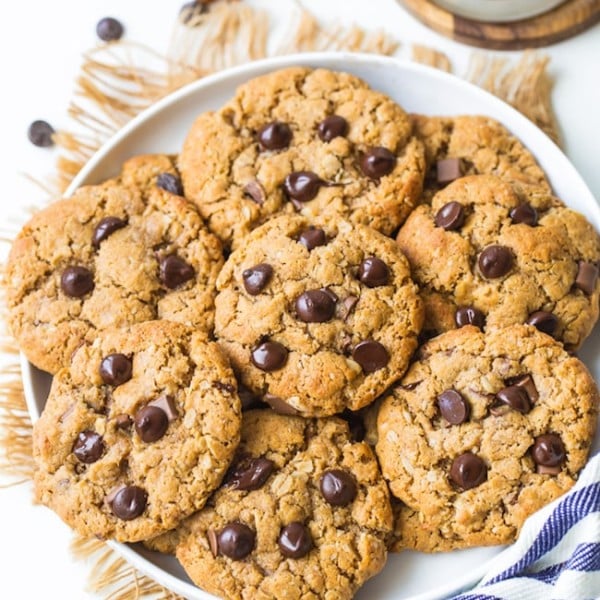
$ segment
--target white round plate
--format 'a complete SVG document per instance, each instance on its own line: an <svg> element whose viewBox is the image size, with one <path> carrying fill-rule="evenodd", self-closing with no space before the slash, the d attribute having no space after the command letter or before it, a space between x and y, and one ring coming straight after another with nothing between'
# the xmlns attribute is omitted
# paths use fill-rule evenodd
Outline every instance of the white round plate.
<svg viewBox="0 0 600 600"><path fill-rule="evenodd" d="M512 22L528 18L548 12L567 0L434 0L435 3L455 14L471 19L487 22Z"/></svg>
<svg viewBox="0 0 600 600"><path fill-rule="evenodd" d="M436 115L481 114L492 116L506 125L533 153L548 175L556 192L567 204L585 214L600 229L600 211L592 195L570 162L545 134L514 109L481 89L449 74L413 63L385 57L347 53L316 53L281 57L252 63L207 77L170 95L134 119L105 145L90 161L73 182L67 193L84 184L97 183L118 173L123 162L133 155L144 153L177 153L195 117L204 111L218 108L233 95L236 87L261 74L293 65L302 65L347 71L364 79L374 88L389 95L408 111ZM446 597L473 585L485 572L489 562L502 548L477 548L449 553L427 555L408 551L390 556L384 571L368 583L357 595L357 599L398 600L434 600ZM137 568L171 590L191 600L207 600L213 597L192 585L174 558L146 551L141 545L127 545L110 542L110 546ZM34 368L23 358L23 377L28 406L33 420L37 419L45 403L51 377ZM594 335L581 354L597 379L600 375L599 335Z"/></svg>

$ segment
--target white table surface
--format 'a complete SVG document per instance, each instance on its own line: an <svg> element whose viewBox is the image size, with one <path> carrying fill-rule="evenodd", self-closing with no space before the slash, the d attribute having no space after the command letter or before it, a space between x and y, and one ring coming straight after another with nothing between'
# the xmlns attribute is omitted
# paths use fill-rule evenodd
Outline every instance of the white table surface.
<svg viewBox="0 0 600 600"><path fill-rule="evenodd" d="M0 201L0 229L21 219L19 208L39 201L43 194L21 175L26 172L41 178L52 171L56 152L37 148L28 143L26 132L31 121L42 117L61 129L69 126L65 110L73 90L81 53L95 44L95 24L102 16L116 16L126 25L128 38L149 44L159 51L166 49L172 23L182 0L164 0L150 3L144 0L52 0L29 0L0 3L0 12L3 32L0 38L0 63L3 82L0 119L4 196ZM68 548L72 536L68 528L46 508L31 506L31 487L24 485L0 490L0 598L28 599L45 598L67 600L100 598L84 590L88 566L73 560ZM596 197L600 197L600 25L573 39L543 50L552 56L550 72L555 78L554 104L561 128L565 150ZM426 44L447 52L459 72L463 72L472 48L448 40L430 31L413 18L393 0L307 0L303 3L326 21L359 23L365 27L383 27L404 43L398 55L409 57L411 41ZM277 3L279 12L293 6L293 0L255 0L248 3L270 8ZM440 113L445 111L441 100ZM0 484L7 481L0 476Z"/></svg>

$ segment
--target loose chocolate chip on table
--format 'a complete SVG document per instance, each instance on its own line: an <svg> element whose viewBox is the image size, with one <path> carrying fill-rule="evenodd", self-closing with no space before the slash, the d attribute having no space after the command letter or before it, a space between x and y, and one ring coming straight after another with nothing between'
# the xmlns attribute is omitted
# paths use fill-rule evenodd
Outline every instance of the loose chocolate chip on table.
<svg viewBox="0 0 600 600"><path fill-rule="evenodd" d="M252 458L249 462L244 463L235 469L228 482L229 485L234 489L249 491L257 490L263 486L275 468L274 462L264 457Z"/></svg>
<svg viewBox="0 0 600 600"><path fill-rule="evenodd" d="M156 406L146 405L136 413L134 421L136 431L142 440L147 443L152 443L162 438L168 429L169 419L165 411Z"/></svg>
<svg viewBox="0 0 600 600"><path fill-rule="evenodd" d="M454 389L444 390L438 397L437 401L440 412L443 418L452 425L457 425L463 423L468 419L470 411L469 405L462 395Z"/></svg>
<svg viewBox="0 0 600 600"><path fill-rule="evenodd" d="M513 380L511 384L523 388L526 392L531 403L534 404L539 398L539 394L531 375L527 374Z"/></svg>
<svg viewBox="0 0 600 600"><path fill-rule="evenodd" d="M529 315L526 323L535 327L542 332L552 336L556 330L558 323L558 318L552 313L545 311L537 311Z"/></svg>
<svg viewBox="0 0 600 600"><path fill-rule="evenodd" d="M487 479L487 468L483 460L472 452L467 452L454 459L450 471L450 477L455 484L460 488L464 490L471 489L480 485Z"/></svg>
<svg viewBox="0 0 600 600"><path fill-rule="evenodd" d="M162 173L157 176L156 181L156 186L168 192L179 196L183 196L183 186L180 178L170 173Z"/></svg>
<svg viewBox="0 0 600 600"><path fill-rule="evenodd" d="M264 371L269 372L277 370L283 367L287 361L288 351L283 345L277 342L269 341L261 343L252 350L251 357L252 363L258 368Z"/></svg>
<svg viewBox="0 0 600 600"><path fill-rule="evenodd" d="M47 122L43 120L36 120L31 123L28 129L28 138L33 145L40 147L49 147L55 145L52 137L55 132L54 128Z"/></svg>
<svg viewBox="0 0 600 600"><path fill-rule="evenodd" d="M278 396L269 393L265 393L263 397L264 401L272 408L272 410L279 414L288 415L294 416L299 414L299 411L289 404L283 399Z"/></svg>
<svg viewBox="0 0 600 600"><path fill-rule="evenodd" d="M101 219L93 231L92 240L92 244L95 249L99 248L101 243L116 231L128 225L126 221L117 217L110 216Z"/></svg>
<svg viewBox="0 0 600 600"><path fill-rule="evenodd" d="M436 166L436 176L438 183L449 183L462 177L462 161L458 158L448 158L446 159L438 160Z"/></svg>
<svg viewBox="0 0 600 600"><path fill-rule="evenodd" d="M142 514L146 508L148 496L147 492L143 489L137 486L126 486L117 491L109 502L107 498L107 500L111 507L113 513L119 518L123 520L131 520L136 518Z"/></svg>
<svg viewBox="0 0 600 600"><path fill-rule="evenodd" d="M347 471L339 469L333 469L324 472L319 481L319 487L322 495L329 504L336 506L346 506L355 500L357 493L357 484L352 474Z"/></svg>
<svg viewBox="0 0 600 600"><path fill-rule="evenodd" d="M177 418L178 414L174 398L171 395L163 394L156 399L148 403L147 406L151 406L156 407L164 411L167 416L169 423Z"/></svg>
<svg viewBox="0 0 600 600"><path fill-rule="evenodd" d="M284 190L291 199L301 203L310 201L315 198L324 182L315 173L308 171L293 172L286 176L284 183Z"/></svg>
<svg viewBox="0 0 600 600"><path fill-rule="evenodd" d="M101 362L99 370L100 375L104 383L115 386L121 385L131 379L132 373L132 361L126 355L119 353L116 353L105 356Z"/></svg>
<svg viewBox="0 0 600 600"><path fill-rule="evenodd" d="M464 207L459 202L453 201L444 205L437 213L435 217L435 225L449 231L453 231L459 229L464 224L465 216Z"/></svg>
<svg viewBox="0 0 600 600"><path fill-rule="evenodd" d="M538 215L536 209L529 204L525 203L515 208L510 211L510 216L513 223L517 224L522 223L528 225L532 227L536 226L538 221Z"/></svg>
<svg viewBox="0 0 600 600"><path fill-rule="evenodd" d="M580 261L578 265L578 270L575 282L575 286L588 295L591 295L594 291L598 277L598 267L592 263Z"/></svg>
<svg viewBox="0 0 600 600"><path fill-rule="evenodd" d="M390 271L386 263L377 257L371 256L362 261L359 267L358 277L361 282L371 288L386 285L388 284L390 276Z"/></svg>
<svg viewBox="0 0 600 600"><path fill-rule="evenodd" d="M531 409L531 404L529 396L525 388L517 385L510 385L499 391L496 395L498 401L523 414L527 414Z"/></svg>
<svg viewBox="0 0 600 600"><path fill-rule="evenodd" d="M304 524L300 522L292 522L286 526L281 530L278 542L279 547L282 554L287 557L296 559L301 558L310 552L313 545L312 536Z"/></svg>
<svg viewBox="0 0 600 600"><path fill-rule="evenodd" d="M312 226L305 230L300 234L298 238L298 242L305 246L309 252L310 251L317 247L322 246L327 244L327 238L325 233L323 229Z"/></svg>
<svg viewBox="0 0 600 600"><path fill-rule="evenodd" d="M513 265L513 255L510 249L501 245L490 245L483 250L480 255L478 261L479 268L483 276L488 279L492 279L499 278L507 274L511 269Z"/></svg>
<svg viewBox="0 0 600 600"><path fill-rule="evenodd" d="M262 127L257 134L260 145L265 150L278 150L288 147L292 138L292 131L288 124L283 122L275 121Z"/></svg>
<svg viewBox="0 0 600 600"><path fill-rule="evenodd" d="M73 453L80 462L87 464L93 463L100 459L105 450L105 445L102 436L96 432L88 430L79 433L78 437L73 446Z"/></svg>
<svg viewBox="0 0 600 600"><path fill-rule="evenodd" d="M464 306L458 308L455 314L455 322L459 328L468 325L473 325L482 330L485 324L485 316L482 311L471 306Z"/></svg>
<svg viewBox="0 0 600 600"><path fill-rule="evenodd" d="M224 555L234 560L242 560L251 553L255 545L255 533L245 524L238 522L232 522L225 526L217 535L217 542L219 553Z"/></svg>
<svg viewBox="0 0 600 600"><path fill-rule="evenodd" d="M124 32L124 27L117 19L110 17L105 17L98 22L96 28L97 37L104 41L115 41L120 39Z"/></svg>
<svg viewBox="0 0 600 600"><path fill-rule="evenodd" d="M371 179L377 180L393 171L396 165L396 157L391 151L384 147L374 147L360 156L359 163L360 168L363 174Z"/></svg>
<svg viewBox="0 0 600 600"><path fill-rule="evenodd" d="M244 186L243 190L245 195L249 196L257 205L262 206L266 198L265 190L260 183L256 180L251 180Z"/></svg>
<svg viewBox="0 0 600 600"><path fill-rule="evenodd" d="M560 437L555 434L547 434L536 437L531 451L533 458L537 465L549 467L555 467L561 465L564 461L566 457L566 453L564 445Z"/></svg>
<svg viewBox="0 0 600 600"><path fill-rule="evenodd" d="M328 292L324 290L310 290L297 297L295 305L298 318L303 321L308 323L315 322L320 323L328 321L333 317L335 310L336 302Z"/></svg>
<svg viewBox="0 0 600 600"><path fill-rule="evenodd" d="M332 115L325 118L318 126L318 134L320 139L325 142L329 142L336 137L345 137L348 131L348 124L345 118L338 115Z"/></svg>
<svg viewBox="0 0 600 600"><path fill-rule="evenodd" d="M94 281L92 273L87 268L78 266L70 266L65 269L61 276L61 288L66 295L70 297L77 298L83 297L94 289Z"/></svg>
<svg viewBox="0 0 600 600"><path fill-rule="evenodd" d="M389 353L383 345L373 340L365 340L355 345L352 351L352 357L362 368L365 373L369 374L385 367L389 361Z"/></svg>
<svg viewBox="0 0 600 600"><path fill-rule="evenodd" d="M194 268L182 258L175 254L171 254L164 257L159 260L159 279L168 289L174 289L193 278L195 274Z"/></svg>
<svg viewBox="0 0 600 600"><path fill-rule="evenodd" d="M273 267L266 263L261 263L243 271L242 275L244 286L247 292L252 295L258 295L266 286L269 282L273 274Z"/></svg>

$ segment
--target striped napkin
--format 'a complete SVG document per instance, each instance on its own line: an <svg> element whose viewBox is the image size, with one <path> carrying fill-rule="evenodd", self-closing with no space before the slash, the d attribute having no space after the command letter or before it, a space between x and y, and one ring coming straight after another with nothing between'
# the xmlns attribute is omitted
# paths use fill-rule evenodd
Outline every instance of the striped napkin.
<svg viewBox="0 0 600 600"><path fill-rule="evenodd" d="M597 600L600 596L600 453L598 453L590 461L569 493L551 503L527 520L516 543L493 559L491 568L478 585L473 589L453 598L456 600Z"/></svg>

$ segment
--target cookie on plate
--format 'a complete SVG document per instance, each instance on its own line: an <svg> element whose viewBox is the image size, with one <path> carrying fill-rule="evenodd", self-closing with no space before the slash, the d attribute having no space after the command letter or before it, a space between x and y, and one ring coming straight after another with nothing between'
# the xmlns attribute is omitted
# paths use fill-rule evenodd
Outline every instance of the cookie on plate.
<svg viewBox="0 0 600 600"><path fill-rule="evenodd" d="M334 222L341 218L368 225L388 235L397 228L416 204L421 191L424 171L423 145L413 137L409 117L390 98L369 88L365 82L350 74L325 70L293 67L259 77L240 87L233 99L218 112L202 114L193 125L184 144L179 160L186 195L195 202L211 230L219 236L226 246L238 247L242 238L274 214L297 211L307 218Z"/></svg>
<svg viewBox="0 0 600 600"><path fill-rule="evenodd" d="M164 181L170 163L169 157L142 157L126 164L121 179L79 189L72 198L59 201L36 214L24 227L13 244L6 269L9 325L23 352L34 365L51 373L68 364L71 354L83 340L90 339L100 330L160 318L181 322L208 332L213 328L214 316L215 281L223 262L221 245L218 239L206 229L200 216L193 205L174 193Z"/></svg>
<svg viewBox="0 0 600 600"><path fill-rule="evenodd" d="M153 321L99 334L92 344L83 344L75 353L70 367L61 370L55 375L44 412L34 427L33 445L36 464L35 491L37 500L53 509L65 522L83 535L127 541L143 540L175 527L183 519L202 507L210 494L219 484L235 453L240 433L241 409L234 376L226 360L214 342L207 342L205 334L168 321Z"/></svg>
<svg viewBox="0 0 600 600"><path fill-rule="evenodd" d="M292 416L278 415L269 410L256 410L243 414L242 441L235 461L222 486L211 498L205 508L185 522L180 532L176 555L193 581L202 588L222 598L263 600L281 598L282 589L292 598L323 598L350 599L363 583L382 569L387 557L385 539L390 532L392 520L388 491L372 451L366 444L352 441L346 423L336 418L308 420Z"/></svg>
<svg viewBox="0 0 600 600"><path fill-rule="evenodd" d="M600 287L598 280L598 262L600 258L600 239L593 227L582 215L566 207L551 195L528 197L517 194L511 186L493 175L462 177L436 194L430 205L419 206L409 217L397 236L397 241L411 263L413 279L419 284L426 307L425 331L432 335L469 323L489 330L517 323L530 323L561 341L571 350L578 348L591 331L598 318Z"/></svg>
<svg viewBox="0 0 600 600"><path fill-rule="evenodd" d="M277 410L305 416L328 416L347 409L356 410L370 403L404 373L415 348L423 317L422 304L405 258L394 241L368 227L340 221L337 226L311 227L307 219L297 215L276 217L249 235L243 246L231 254L219 276L216 306L215 334L243 384Z"/></svg>
<svg viewBox="0 0 600 600"><path fill-rule="evenodd" d="M596 428L599 392L584 364L567 353L559 343L529 325L516 325L486 334L471 326L445 333L421 347L413 364L399 385L382 402L378 413L376 450L384 476L388 480L392 494L404 502L408 508L401 507L397 516L395 546L431 552L480 545L502 544L514 540L525 519L532 513L568 490L585 464Z"/></svg>

